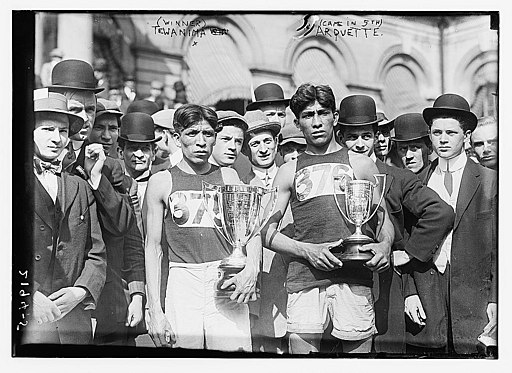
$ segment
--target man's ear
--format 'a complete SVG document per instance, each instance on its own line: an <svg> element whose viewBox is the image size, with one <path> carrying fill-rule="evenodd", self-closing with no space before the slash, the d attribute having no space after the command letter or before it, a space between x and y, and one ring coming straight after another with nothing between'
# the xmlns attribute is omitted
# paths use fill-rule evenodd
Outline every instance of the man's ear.
<svg viewBox="0 0 512 373"><path fill-rule="evenodd" d="M119 146L117 146L116 149L118 156L119 159L123 159L123 149Z"/></svg>
<svg viewBox="0 0 512 373"><path fill-rule="evenodd" d="M296 127L300 130L300 127L299 122L297 118L293 119L293 122Z"/></svg>
<svg viewBox="0 0 512 373"><path fill-rule="evenodd" d="M173 140L174 140L177 147L181 148L181 143L180 134L178 132L174 132L176 133L173 133Z"/></svg>
<svg viewBox="0 0 512 373"><path fill-rule="evenodd" d="M471 132L472 133L470 130L466 130L464 133L464 137L465 141L466 141L470 140L471 136Z"/></svg>

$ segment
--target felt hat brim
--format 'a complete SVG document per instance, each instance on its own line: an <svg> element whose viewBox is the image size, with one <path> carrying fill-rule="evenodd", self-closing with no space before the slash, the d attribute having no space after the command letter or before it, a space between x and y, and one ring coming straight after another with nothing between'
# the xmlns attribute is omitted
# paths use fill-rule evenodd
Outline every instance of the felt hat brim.
<svg viewBox="0 0 512 373"><path fill-rule="evenodd" d="M458 116L464 118L469 126L469 130L472 131L476 128L477 122L477 118L475 114L469 111L461 109L449 107L430 107L424 109L422 114L425 121L430 128L431 124L432 118L439 116Z"/></svg>
<svg viewBox="0 0 512 373"><path fill-rule="evenodd" d="M290 99L271 99L267 100L255 101L247 105L246 110L247 111L255 110L264 105L269 105L274 103L289 105Z"/></svg>

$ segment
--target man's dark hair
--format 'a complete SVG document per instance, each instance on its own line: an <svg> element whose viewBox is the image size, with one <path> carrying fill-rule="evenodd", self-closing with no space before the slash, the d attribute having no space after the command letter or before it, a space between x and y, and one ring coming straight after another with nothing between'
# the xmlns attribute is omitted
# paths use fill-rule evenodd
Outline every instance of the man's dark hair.
<svg viewBox="0 0 512 373"><path fill-rule="evenodd" d="M434 120L439 119L447 118L454 119L458 121L463 132L465 132L469 130L471 130L471 128L464 117L463 116L459 116L455 114L454 115L450 115L442 114L444 115L439 115L433 116L430 122L430 127L434 121Z"/></svg>
<svg viewBox="0 0 512 373"><path fill-rule="evenodd" d="M246 129L240 121L235 119L228 119L221 122L219 122L217 127L215 130L217 133L222 131L223 128L229 126L237 127L237 128L241 129L245 138L246 133Z"/></svg>
<svg viewBox="0 0 512 373"><path fill-rule="evenodd" d="M184 130L198 123L198 122L205 121L209 123L211 127L215 130L218 124L218 119L217 115L214 110L208 107L200 105L192 104L186 104L179 107L176 111L174 115L174 124L173 124L175 131L181 134L183 130Z"/></svg>
<svg viewBox="0 0 512 373"><path fill-rule="evenodd" d="M309 105L316 101L325 108L329 108L334 114L336 111L336 104L334 94L331 88L326 85L318 85L316 86L310 83L305 83L298 87L297 90L290 100L290 108L297 119L298 119L301 112Z"/></svg>

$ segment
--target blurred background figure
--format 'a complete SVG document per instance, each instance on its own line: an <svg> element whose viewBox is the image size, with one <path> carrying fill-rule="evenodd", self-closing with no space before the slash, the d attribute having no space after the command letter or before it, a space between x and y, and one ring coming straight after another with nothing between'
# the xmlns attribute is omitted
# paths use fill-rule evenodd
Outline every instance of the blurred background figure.
<svg viewBox="0 0 512 373"><path fill-rule="evenodd" d="M104 90L96 95L97 97L107 99L109 99L109 92L110 86L108 76L108 64L105 58L98 58L93 62L94 74L95 78L97 81L97 88L104 88Z"/></svg>
<svg viewBox="0 0 512 373"><path fill-rule="evenodd" d="M166 108L166 101L167 99L164 93L164 85L161 81L157 80L153 80L151 83L150 88L150 96L146 97L145 100L151 101L157 104L159 110Z"/></svg>
<svg viewBox="0 0 512 373"><path fill-rule="evenodd" d="M175 92L175 96L173 105L174 109L176 109L183 105L188 103L188 101L185 86L182 81L176 81L173 86Z"/></svg>
<svg viewBox="0 0 512 373"><path fill-rule="evenodd" d="M63 59L64 55L63 51L58 48L51 50L50 55L50 61L43 64L41 68L40 77L42 86L45 87L51 85L51 78L53 67L59 62Z"/></svg>
<svg viewBox="0 0 512 373"><path fill-rule="evenodd" d="M124 81L123 92L124 96L130 103L134 101L136 97L136 94L135 81L132 75L127 75Z"/></svg>
<svg viewBox="0 0 512 373"><path fill-rule="evenodd" d="M477 128L471 133L471 145L476 157L476 158L481 165L497 171L498 167L498 141L497 122L495 118L491 116L478 118Z"/></svg>

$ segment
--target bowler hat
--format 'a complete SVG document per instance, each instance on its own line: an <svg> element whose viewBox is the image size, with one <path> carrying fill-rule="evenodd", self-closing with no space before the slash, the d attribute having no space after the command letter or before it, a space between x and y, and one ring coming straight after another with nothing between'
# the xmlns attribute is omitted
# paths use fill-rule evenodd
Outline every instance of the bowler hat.
<svg viewBox="0 0 512 373"><path fill-rule="evenodd" d="M477 124L477 118L475 114L471 112L469 104L462 96L455 94L443 94L436 99L432 107L423 109L423 117L428 125L430 126L434 117L444 116L453 117L461 117L468 124L470 132L474 130Z"/></svg>
<svg viewBox="0 0 512 373"><path fill-rule="evenodd" d="M98 98L97 102L96 111L96 118L100 117L100 116L108 113L120 116L124 115L123 114L120 110L116 103L114 101L108 100L102 98Z"/></svg>
<svg viewBox="0 0 512 373"><path fill-rule="evenodd" d="M395 133L393 140L398 142L405 141L410 141L419 139L424 137L428 137L429 133L429 128L423 117L421 113L407 113L397 117L393 120Z"/></svg>
<svg viewBox="0 0 512 373"><path fill-rule="evenodd" d="M98 88L93 69L91 65L85 61L72 59L62 60L55 65L52 71L52 84L47 88L64 88L93 91L94 93L98 93L104 90L104 88Z"/></svg>
<svg viewBox="0 0 512 373"><path fill-rule="evenodd" d="M152 118L154 122L155 126L157 126L165 128L172 130L174 130L174 114L176 110L174 109L163 109L151 115Z"/></svg>
<svg viewBox="0 0 512 373"><path fill-rule="evenodd" d="M285 99L283 90L278 84L272 83L265 83L255 88L254 93L255 101L247 105L246 110L247 111L258 109L262 105L274 103L280 103L284 104L288 107L290 99Z"/></svg>
<svg viewBox="0 0 512 373"><path fill-rule="evenodd" d="M160 110L160 109L156 103L152 101L147 100L143 99L145 100L137 100L132 102L127 108L126 113L133 113L135 112L149 114L147 115L152 115L158 111Z"/></svg>
<svg viewBox="0 0 512 373"><path fill-rule="evenodd" d="M84 119L77 115L68 111L66 97L60 93L50 92L46 89L39 89L34 91L34 112L52 112L66 114L69 121L68 135L71 136L79 132L84 127Z"/></svg>
<svg viewBox="0 0 512 373"><path fill-rule="evenodd" d="M385 113L378 111L376 112L377 118L381 121L378 123L378 127L382 127L386 126L390 128L390 129L393 128L394 123L392 122L394 121L389 121L385 114Z"/></svg>
<svg viewBox="0 0 512 373"><path fill-rule="evenodd" d="M375 124L383 120L377 117L375 101L370 96L364 95L352 95L343 99L340 104L339 116L338 123L342 125L351 126L358 126Z"/></svg>
<svg viewBox="0 0 512 373"><path fill-rule="evenodd" d="M245 118L236 112L234 111L229 110L225 111L219 110L220 111L216 111L216 112L218 119L218 124L221 125L226 126L231 124L232 123L238 123L242 128L244 132L245 133L248 129L248 124Z"/></svg>
<svg viewBox="0 0 512 373"><path fill-rule="evenodd" d="M287 143L291 142L303 145L307 144L304 136L302 132L299 128L293 124L286 124L282 129L279 135L279 145L281 146Z"/></svg>
<svg viewBox="0 0 512 373"><path fill-rule="evenodd" d="M150 115L145 113L135 112L126 114L121 117L120 138L126 141L141 143L153 143L159 141L162 137L155 138L154 127L154 122Z"/></svg>

